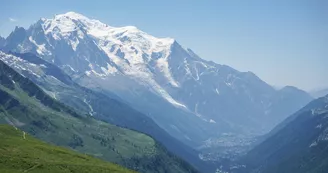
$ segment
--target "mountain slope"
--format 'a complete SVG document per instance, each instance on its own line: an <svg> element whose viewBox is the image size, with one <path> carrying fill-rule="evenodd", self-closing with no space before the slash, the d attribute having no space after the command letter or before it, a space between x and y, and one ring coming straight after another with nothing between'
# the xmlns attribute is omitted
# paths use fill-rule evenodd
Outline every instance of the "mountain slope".
<svg viewBox="0 0 328 173"><path fill-rule="evenodd" d="M5 38L4 38L0 36L0 48L2 48L4 46L5 42Z"/></svg>
<svg viewBox="0 0 328 173"><path fill-rule="evenodd" d="M305 106L304 103L306 103L310 102L313 98L307 93L306 92L295 87L289 86L287 86L277 91L277 95L276 93L272 99L273 101L268 110L269 112L270 110L270 114L275 115L275 117L271 117L271 121L272 121L276 122L273 124L278 124L288 117L290 115L291 115L304 106Z"/></svg>
<svg viewBox="0 0 328 173"><path fill-rule="evenodd" d="M105 95L80 86L73 82L70 77L63 72L60 68L30 53L23 54L15 53L7 53L0 52L0 60L1 60L21 74L30 79L50 95L57 100L77 110L84 115L91 115L94 117L119 126L142 132L151 136L164 145L169 150L187 161L200 170L209 171L214 169L211 165L205 163L198 158L197 152L193 150L168 134L154 123L150 118L131 108L127 105Z"/></svg>
<svg viewBox="0 0 328 173"><path fill-rule="evenodd" d="M140 172L198 172L182 160L173 155L153 139L147 135L98 121L87 115L85 116L78 113L58 102L47 95L38 87L28 79L23 77L0 60L0 123L9 123L42 140L61 146L69 147L75 150L110 161Z"/></svg>
<svg viewBox="0 0 328 173"><path fill-rule="evenodd" d="M207 141L225 141L225 134L243 138L247 138L262 134L269 131L280 121L288 116L290 112L297 111L301 107L287 106L279 118L274 112L280 112L280 106L273 108L278 110L271 110L278 92L251 72L240 72L230 67L203 60L190 49L184 49L178 42L171 38L156 38L132 26L122 27L112 27L98 21L73 12L57 15L52 19L41 19L26 30L22 28L16 28L7 38L3 49L7 51L24 52L31 52L58 66L71 76L73 80L86 87L107 94L112 92L139 111L152 118L159 126L184 143L193 147L208 146ZM305 105L309 100L301 100L299 105ZM215 142L209 145L216 145L219 143Z"/></svg>
<svg viewBox="0 0 328 173"><path fill-rule="evenodd" d="M85 155L63 148L51 145L38 140L22 131L18 130L11 126L5 125L0 125L0 136L1 140L0 147L0 172L6 172L10 173L21 172L69 172L82 172L80 173L96 172L129 173L133 172L119 166Z"/></svg>
<svg viewBox="0 0 328 173"><path fill-rule="evenodd" d="M274 173L278 172L283 173L295 172L302 173L322 173L328 171L328 154L327 156L328 148L328 123L327 119L328 115L328 96L315 100L283 122L276 128L264 142L257 146L245 156L241 163L246 164L246 171L244 168L238 171L242 173L249 172Z"/></svg>
<svg viewBox="0 0 328 173"><path fill-rule="evenodd" d="M328 87L327 89L323 89L314 91L311 92L311 95L315 98L323 97L324 96L328 94Z"/></svg>

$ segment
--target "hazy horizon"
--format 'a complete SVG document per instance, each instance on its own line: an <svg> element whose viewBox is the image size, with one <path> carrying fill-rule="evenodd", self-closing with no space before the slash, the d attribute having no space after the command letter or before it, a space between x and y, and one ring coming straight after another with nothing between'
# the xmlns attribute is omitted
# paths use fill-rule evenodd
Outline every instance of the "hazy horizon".
<svg viewBox="0 0 328 173"><path fill-rule="evenodd" d="M80 13L90 18L97 19L111 26L120 26L133 25L144 31L157 37L171 37L176 39L182 46L190 48L202 58L230 66L240 71L252 71L263 80L275 87L280 87L291 85L307 91L328 88L328 74L326 68L328 64L328 48L328 10L327 12L328 2L321 0L309 0L295 1L297 0L266 2L255 0L246 2L240 1L208 1L196 2L182 1L176 2L172 0L164 2L155 2L143 0L136 2L99 2L95 3L74 1L67 2L62 0L56 2L32 1L22 7L22 1L15 0L8 2L2 2L2 14L0 18L0 36L6 36L17 26L22 26L26 28L42 17L51 18L56 14L65 13L69 11ZM178 11L183 9L184 14Z"/></svg>

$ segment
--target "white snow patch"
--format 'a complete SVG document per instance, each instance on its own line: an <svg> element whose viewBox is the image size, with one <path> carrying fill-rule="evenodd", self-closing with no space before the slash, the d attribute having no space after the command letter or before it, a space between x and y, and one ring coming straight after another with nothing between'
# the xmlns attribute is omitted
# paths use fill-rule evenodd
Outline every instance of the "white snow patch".
<svg viewBox="0 0 328 173"><path fill-rule="evenodd" d="M187 59L187 57L184 58L184 63L183 61L186 72L187 75L191 75L191 73Z"/></svg>
<svg viewBox="0 0 328 173"><path fill-rule="evenodd" d="M69 65L63 65L65 66L69 68L71 68L69 69L75 72L77 72L74 68Z"/></svg>
<svg viewBox="0 0 328 173"><path fill-rule="evenodd" d="M318 141L328 141L328 129L325 129L322 133L318 138Z"/></svg>
<svg viewBox="0 0 328 173"><path fill-rule="evenodd" d="M50 76L50 78L54 79L56 81L60 82L60 80L59 80L55 77L54 76Z"/></svg>
<svg viewBox="0 0 328 173"><path fill-rule="evenodd" d="M107 63L107 68L108 72L112 74L118 72L118 70L114 67Z"/></svg>
<svg viewBox="0 0 328 173"><path fill-rule="evenodd" d="M198 81L200 79L198 70L196 66L194 68L196 72L196 78L193 78Z"/></svg>
<svg viewBox="0 0 328 173"><path fill-rule="evenodd" d="M105 77L107 75L105 74L98 73L94 70L91 70L91 72L97 76L101 77Z"/></svg>
<svg viewBox="0 0 328 173"><path fill-rule="evenodd" d="M92 75L91 74L91 71L87 71L84 73L88 76Z"/></svg>
<svg viewBox="0 0 328 173"><path fill-rule="evenodd" d="M92 117L94 112L94 111L92 107L87 101L88 100L84 99L84 104L85 102L88 106L90 110L89 113Z"/></svg>
<svg viewBox="0 0 328 173"><path fill-rule="evenodd" d="M217 123L213 120L208 120L203 117L198 111L199 102L198 104L198 101L195 105L194 113L197 117L202 118L200 119L206 122L215 123ZM203 102L201 103L203 104L207 102L205 101Z"/></svg>
<svg viewBox="0 0 328 173"><path fill-rule="evenodd" d="M48 90L44 90L46 93L56 100L57 100L56 96L56 92L53 92Z"/></svg>
<svg viewBox="0 0 328 173"><path fill-rule="evenodd" d="M196 103L195 106L195 110L194 111L196 115L196 116L201 117L201 116L198 112L198 104L200 103Z"/></svg>
<svg viewBox="0 0 328 173"><path fill-rule="evenodd" d="M38 54L43 55L51 55L51 52L49 51L45 48L45 44L40 44L42 45L37 44L35 40L33 40L33 39L30 35L29 40L30 42L34 44L37 48L36 50Z"/></svg>
<svg viewBox="0 0 328 173"><path fill-rule="evenodd" d="M76 51L77 47L79 43L79 40L77 39L74 40L76 41L70 40L70 44L71 44L73 50Z"/></svg>
<svg viewBox="0 0 328 173"><path fill-rule="evenodd" d="M157 91L168 101L172 104L179 107L186 108L187 108L184 104L180 103L172 98L165 90L161 88L157 88Z"/></svg>
<svg viewBox="0 0 328 173"><path fill-rule="evenodd" d="M220 93L217 87L215 90L218 95L220 95Z"/></svg>
<svg viewBox="0 0 328 173"><path fill-rule="evenodd" d="M211 119L210 120L209 122L211 123L215 123L217 122Z"/></svg>
<svg viewBox="0 0 328 173"><path fill-rule="evenodd" d="M157 66L164 74L164 75L170 84L171 84L175 87L179 87L178 81L177 83L173 78L169 69L169 67L168 62L166 58L161 58L157 60Z"/></svg>
<svg viewBox="0 0 328 173"><path fill-rule="evenodd" d="M229 82L225 82L225 83L227 86L231 86L233 84Z"/></svg>
<svg viewBox="0 0 328 173"><path fill-rule="evenodd" d="M197 61L197 63L200 63L204 68L208 68L208 66L204 63L201 61Z"/></svg>
<svg viewBox="0 0 328 173"><path fill-rule="evenodd" d="M318 145L317 141L313 141L315 142L311 143L309 147L311 148L317 146Z"/></svg>
<svg viewBox="0 0 328 173"><path fill-rule="evenodd" d="M39 78L41 77L41 76L35 73L30 70L29 70L33 75Z"/></svg>
<svg viewBox="0 0 328 173"><path fill-rule="evenodd" d="M105 67L101 67L101 69L106 75L113 74L119 71L114 67L113 67L109 64L107 62L107 70Z"/></svg>

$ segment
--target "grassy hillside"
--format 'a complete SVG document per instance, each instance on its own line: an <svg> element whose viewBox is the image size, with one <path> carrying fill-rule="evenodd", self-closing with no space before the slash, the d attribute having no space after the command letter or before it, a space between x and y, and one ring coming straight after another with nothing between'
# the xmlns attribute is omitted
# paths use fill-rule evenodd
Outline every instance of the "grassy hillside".
<svg viewBox="0 0 328 173"><path fill-rule="evenodd" d="M140 172L151 173L189 173L198 172L185 162L170 153L153 139L147 135L134 131L122 128L103 122L94 119L87 115L81 115L45 94L42 90L29 80L23 77L5 64L0 61L0 123L9 123L42 140L56 145L68 147L80 152L101 158L124 166Z"/></svg>
<svg viewBox="0 0 328 173"><path fill-rule="evenodd" d="M31 136L20 130L16 129L12 126L6 125L0 125L0 140L1 138L0 147L0 172L5 173L28 172L42 173L45 172L51 173L66 172L73 172L86 173L93 172L128 173L133 173L133 171L120 167L120 166L97 159L84 154L80 154L65 148L54 146L41 141Z"/></svg>

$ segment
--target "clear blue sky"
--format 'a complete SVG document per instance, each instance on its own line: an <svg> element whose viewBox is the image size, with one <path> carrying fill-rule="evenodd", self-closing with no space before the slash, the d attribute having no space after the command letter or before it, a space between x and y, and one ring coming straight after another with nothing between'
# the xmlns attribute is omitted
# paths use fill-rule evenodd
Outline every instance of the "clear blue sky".
<svg viewBox="0 0 328 173"><path fill-rule="evenodd" d="M293 85L306 90L323 87L328 87L328 0L165 0L161 1L151 0L49 0L0 0L0 35L7 36L16 25L27 27L41 17L50 18L54 15L70 11L74 11L99 20L112 26L118 26L133 25L150 34L161 37L172 37L185 47L191 48L203 58L231 66L241 71L252 71L268 83L276 86Z"/></svg>

